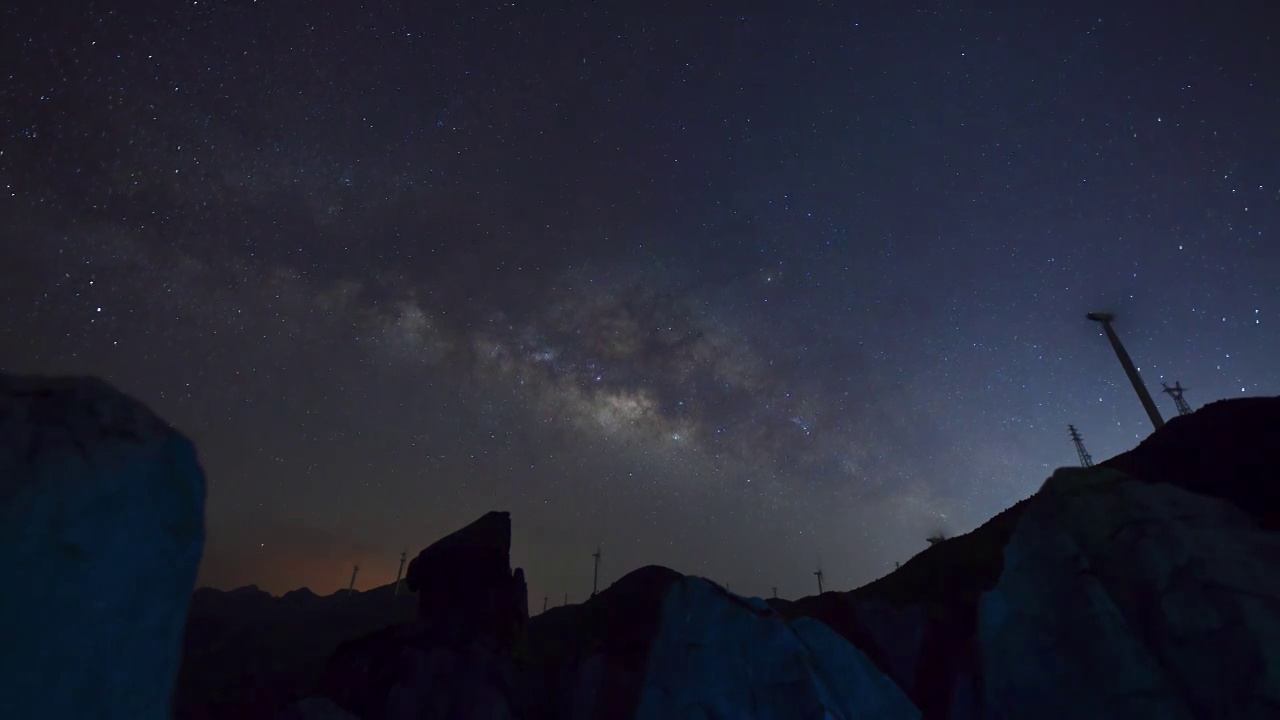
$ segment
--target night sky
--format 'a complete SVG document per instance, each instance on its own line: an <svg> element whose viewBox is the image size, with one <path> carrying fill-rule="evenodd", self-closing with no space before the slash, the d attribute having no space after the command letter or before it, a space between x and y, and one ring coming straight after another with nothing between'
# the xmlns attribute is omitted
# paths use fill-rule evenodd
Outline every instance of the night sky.
<svg viewBox="0 0 1280 720"><path fill-rule="evenodd" d="M335 591L359 563L358 589L392 582L400 559L494 508L513 513L513 562L526 568L532 609L589 594L593 550L602 547L602 584L647 563L707 576L745 594L813 595L820 565L829 590L858 587L922 550L930 533L964 533L1035 490L1054 468L1078 462L1066 426L1076 424L1096 460L1130 448L1152 428L1090 311L1107 309L1167 418L1176 411L1158 383L1181 381L1193 406L1228 397L1280 394L1280 14L1269 0L1216 4L1053 3L1061 10L1024 9L1025 3L620 3L258 2L22 3L0 9L0 368L8 372L100 375L143 401L197 442L209 481L203 584Z"/></svg>

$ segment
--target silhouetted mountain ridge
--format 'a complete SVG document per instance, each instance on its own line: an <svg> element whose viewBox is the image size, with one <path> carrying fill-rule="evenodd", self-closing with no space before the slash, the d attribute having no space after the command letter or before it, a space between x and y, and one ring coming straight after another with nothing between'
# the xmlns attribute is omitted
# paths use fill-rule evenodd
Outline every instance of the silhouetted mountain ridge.
<svg viewBox="0 0 1280 720"><path fill-rule="evenodd" d="M789 600L749 601L713 588L751 615L767 618L769 607L786 619L814 618L839 633L906 691L926 718L948 718L962 702L983 685L976 636L980 599L1002 582L1006 550L1023 517L1037 500L1034 496L1016 503L971 532L929 546L891 573L855 590ZM274 686L288 686L265 702L223 706L241 714L299 697L313 686L324 659L308 653L339 650L341 641L386 628L376 645L351 646L348 652L389 654L400 643L423 643L386 626L413 621L414 596L391 597L393 585L366 592L319 597L304 588L276 599L253 587L224 592L202 589L193 596L186 678L189 684L218 665L239 663L251 644L260 654L276 653L272 671L281 673ZM1176 417L1133 449L1099 464L1099 468L1120 472L1141 483L1161 483L1230 502L1267 530L1280 529L1280 398L1249 398L1214 402L1187 416ZM595 691L596 711L628 713L639 704L648 658L663 624L663 601L686 577L667 568L648 566L633 571L584 603L554 608L527 621L514 650L520 677L537 678L540 690L562 698L574 696L565 674L580 676L595 658L607 658L609 679ZM243 630L223 636L216 650L200 646L202 626ZM553 718L572 711L544 698L541 705ZM245 630L275 626L270 640ZM202 695L185 685L188 707ZM234 682L254 686L247 669Z"/></svg>

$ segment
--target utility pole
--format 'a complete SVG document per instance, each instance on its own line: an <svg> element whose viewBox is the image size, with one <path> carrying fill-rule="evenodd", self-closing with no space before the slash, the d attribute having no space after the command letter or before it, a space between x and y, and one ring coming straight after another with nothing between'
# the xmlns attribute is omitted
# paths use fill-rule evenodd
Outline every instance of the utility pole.
<svg viewBox="0 0 1280 720"><path fill-rule="evenodd" d="M1175 382L1174 387L1170 387L1165 383L1162 382L1163 392L1170 395L1174 400L1179 416L1191 414L1192 409L1182 396L1185 388L1181 387L1180 382Z"/></svg>
<svg viewBox="0 0 1280 720"><path fill-rule="evenodd" d="M1109 312L1094 312L1087 315L1088 319L1102 324L1104 331L1114 350L1122 366L1150 419L1155 429L1159 429L1164 425L1164 421L1153 401L1129 355L1122 344L1112 325L1116 315Z"/></svg>
<svg viewBox="0 0 1280 720"><path fill-rule="evenodd" d="M567 606L568 602L568 593L566 592L564 596L564 600L563 605Z"/></svg>
<svg viewBox="0 0 1280 720"><path fill-rule="evenodd" d="M601 551L599 545L593 555L594 562L593 579L593 583L592 598L597 594L598 580L598 575L601 556Z"/></svg>
<svg viewBox="0 0 1280 720"><path fill-rule="evenodd" d="M819 595L823 594L823 581L824 573L820 567L814 574L816 576L819 590Z"/></svg>
<svg viewBox="0 0 1280 720"><path fill-rule="evenodd" d="M397 596L400 594L401 586L401 581L405 564L406 563L407 551L401 552L399 567L397 574L393 596Z"/></svg>
<svg viewBox="0 0 1280 720"><path fill-rule="evenodd" d="M896 561L895 562L895 570L900 568L901 564L900 562Z"/></svg>
<svg viewBox="0 0 1280 720"><path fill-rule="evenodd" d="M544 596L543 612L544 614L547 610L548 604L548 600L549 600L548 596Z"/></svg>
<svg viewBox="0 0 1280 720"><path fill-rule="evenodd" d="M353 571L349 585L348 592L349 597L354 593L354 585L359 568L359 564L353 567Z"/></svg>
<svg viewBox="0 0 1280 720"><path fill-rule="evenodd" d="M1086 468L1093 467L1094 464L1090 454L1086 451L1082 438L1074 425L1069 425L1069 434L1076 448L1081 466Z"/></svg>

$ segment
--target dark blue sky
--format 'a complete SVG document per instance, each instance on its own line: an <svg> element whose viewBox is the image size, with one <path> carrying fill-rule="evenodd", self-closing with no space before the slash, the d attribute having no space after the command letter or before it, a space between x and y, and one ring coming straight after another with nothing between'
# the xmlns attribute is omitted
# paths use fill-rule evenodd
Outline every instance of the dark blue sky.
<svg viewBox="0 0 1280 720"><path fill-rule="evenodd" d="M1280 393L1280 141L1280 13L1261 2L1216 6L1076 3L1029 11L1020 4L744 3L655 5L368 3L335 9L268 1L77 7L23 2L0 11L0 303L0 366L9 371L99 374L141 398L198 442L210 482L204 583L334 590L359 562L361 588L392 581L401 549L412 552L490 509L510 509L533 600L589 593L591 552L602 544L606 581L649 562L708 576L748 594L810 595L820 563L832 588L859 586L919 551L930 532L962 533L1035 490L1054 467L1076 462L1065 426L1075 423L1098 460L1133 446L1151 427L1089 310L1108 309L1149 385L1181 380L1193 407L1219 398Z"/></svg>

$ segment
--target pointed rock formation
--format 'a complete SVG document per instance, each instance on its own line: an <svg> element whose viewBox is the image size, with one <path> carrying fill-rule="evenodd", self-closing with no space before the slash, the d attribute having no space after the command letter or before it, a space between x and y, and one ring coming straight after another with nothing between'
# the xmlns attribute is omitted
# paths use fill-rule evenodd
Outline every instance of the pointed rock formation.
<svg viewBox="0 0 1280 720"><path fill-rule="evenodd" d="M509 644L528 618L527 591L522 570L512 571L510 564L511 520L509 512L489 512L476 521L429 546L410 562L406 576L407 588L419 594L419 619L467 633L493 633L503 644Z"/></svg>
<svg viewBox="0 0 1280 720"><path fill-rule="evenodd" d="M510 567L511 518L508 512L492 512L429 546L410 562L405 580L409 589L420 594L417 622L396 626L341 645L327 664L320 685L330 698L343 708L365 718L483 718L494 720L519 716L516 709L526 693L518 686L513 652L528 620L527 595L523 572Z"/></svg>
<svg viewBox="0 0 1280 720"><path fill-rule="evenodd" d="M5 678L1 714L7 718L86 718L160 720L170 717L170 702L181 654L183 629L203 547L205 482L193 444L139 403L95 378L43 378L0 375L0 563L11 582L0 601L0 678Z"/></svg>

